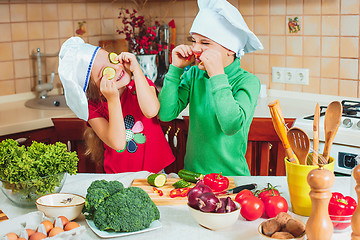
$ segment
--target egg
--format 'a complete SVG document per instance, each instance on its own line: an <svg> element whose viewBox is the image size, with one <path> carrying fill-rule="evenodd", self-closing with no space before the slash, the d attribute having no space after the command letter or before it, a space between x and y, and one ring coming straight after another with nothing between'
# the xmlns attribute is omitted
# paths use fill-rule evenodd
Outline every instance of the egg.
<svg viewBox="0 0 360 240"><path fill-rule="evenodd" d="M61 227L61 223L63 228L69 221L68 218L67 218L64 216L60 216L56 218L54 222L54 226L55 226Z"/></svg>
<svg viewBox="0 0 360 240"><path fill-rule="evenodd" d="M47 237L45 234L40 232L35 232L37 233L32 234L29 239L30 240L39 240L43 239Z"/></svg>
<svg viewBox="0 0 360 240"><path fill-rule="evenodd" d="M18 240L26 240L26 238L21 238L23 237L16 239Z"/></svg>
<svg viewBox="0 0 360 240"><path fill-rule="evenodd" d="M7 239L10 240L17 240L18 239L18 235L12 232L11 232L7 234L6 235Z"/></svg>
<svg viewBox="0 0 360 240"><path fill-rule="evenodd" d="M31 229L26 229L26 231L28 235L29 238L34 232L35 234L35 230Z"/></svg>
<svg viewBox="0 0 360 240"><path fill-rule="evenodd" d="M52 222L48 220L43 220L45 221L42 221L40 225L41 225L41 224L45 227L46 233L50 233L49 232L53 227L53 226ZM42 226L38 226L40 227Z"/></svg>
<svg viewBox="0 0 360 240"><path fill-rule="evenodd" d="M64 230L60 227L53 227L55 228L51 229L48 235L48 237L52 237L62 232L64 232Z"/></svg>
<svg viewBox="0 0 360 240"><path fill-rule="evenodd" d="M76 222L69 222L69 223L65 225L64 230L67 231L71 230L75 228L80 227L80 225Z"/></svg>

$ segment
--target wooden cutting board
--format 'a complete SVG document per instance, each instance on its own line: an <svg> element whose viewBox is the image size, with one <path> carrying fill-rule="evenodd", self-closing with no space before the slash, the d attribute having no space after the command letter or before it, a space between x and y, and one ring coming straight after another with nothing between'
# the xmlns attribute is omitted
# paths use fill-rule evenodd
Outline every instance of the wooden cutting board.
<svg viewBox="0 0 360 240"><path fill-rule="evenodd" d="M0 209L0 222L8 219L8 218L4 212Z"/></svg>
<svg viewBox="0 0 360 240"><path fill-rule="evenodd" d="M147 179L134 179L131 186L139 187L145 190L156 205L183 205L187 204L187 197L181 197L171 198L169 195L170 191L174 189L175 188L171 185L173 184L179 180L181 180L178 178L168 178L167 181L163 187L157 188L163 191L163 196L159 196L159 194L154 192L153 190L153 186L152 186L147 183ZM233 178L229 178L229 188L232 188L236 187ZM235 194L231 194L233 195L227 195L233 198L234 200ZM218 197L225 197L225 195L221 196ZM192 185L195 186L195 184Z"/></svg>

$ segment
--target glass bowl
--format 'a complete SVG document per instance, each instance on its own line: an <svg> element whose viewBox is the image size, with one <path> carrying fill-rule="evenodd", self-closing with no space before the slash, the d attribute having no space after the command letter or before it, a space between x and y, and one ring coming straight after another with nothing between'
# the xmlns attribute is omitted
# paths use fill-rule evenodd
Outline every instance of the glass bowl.
<svg viewBox="0 0 360 240"><path fill-rule="evenodd" d="M334 232L343 232L347 231L351 229L351 221L352 215L345 215L341 216L337 215L330 215L330 218L332 221L334 229Z"/></svg>
<svg viewBox="0 0 360 240"><path fill-rule="evenodd" d="M6 180L0 179L1 186L0 187L5 196L12 202L16 205L22 207L36 207L35 202L38 197L51 193L56 193L60 192L64 184L67 174L65 173L59 173L57 174L51 175L37 179L34 179L22 182L12 183Z"/></svg>

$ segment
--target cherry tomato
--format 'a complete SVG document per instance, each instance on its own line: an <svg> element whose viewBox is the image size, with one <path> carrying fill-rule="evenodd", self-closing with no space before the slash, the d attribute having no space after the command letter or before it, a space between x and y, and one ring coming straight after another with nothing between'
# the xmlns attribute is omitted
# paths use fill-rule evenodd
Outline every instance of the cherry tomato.
<svg viewBox="0 0 360 240"><path fill-rule="evenodd" d="M287 202L285 198L279 195L277 196L271 196L264 199L266 200L262 200L264 203L265 207L265 211L266 215L270 218L276 217L280 212L287 212L288 210L288 206Z"/></svg>
<svg viewBox="0 0 360 240"><path fill-rule="evenodd" d="M252 193L253 192L247 189L243 189L245 190L242 190L236 195L235 200L237 202L241 205L244 199L250 196L254 196L254 194Z"/></svg>
<svg viewBox="0 0 360 240"><path fill-rule="evenodd" d="M242 201L240 213L246 220L251 221L255 220L259 218L263 215L264 211L264 204L260 198L253 196L248 196Z"/></svg>

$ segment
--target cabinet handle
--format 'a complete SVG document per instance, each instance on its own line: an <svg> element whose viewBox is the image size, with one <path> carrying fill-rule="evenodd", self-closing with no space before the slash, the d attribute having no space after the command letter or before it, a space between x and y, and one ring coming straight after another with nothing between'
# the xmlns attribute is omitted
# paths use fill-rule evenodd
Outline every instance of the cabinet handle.
<svg viewBox="0 0 360 240"><path fill-rule="evenodd" d="M168 136L171 129L171 126L169 126L165 134L165 137L168 142L169 142Z"/></svg>
<svg viewBox="0 0 360 240"><path fill-rule="evenodd" d="M177 136L180 130L180 128L177 128L177 130L174 135L173 140L173 144L176 149L177 146L177 142L178 144L177 140Z"/></svg>

